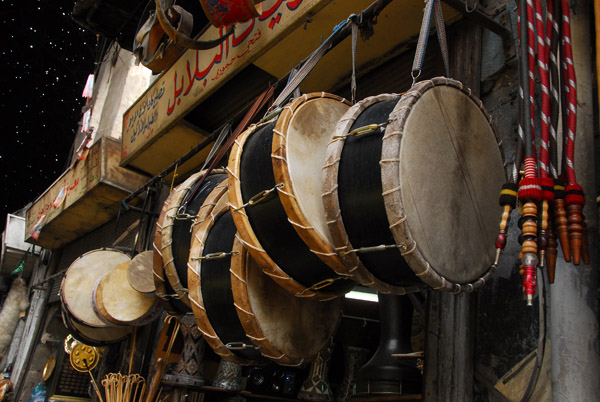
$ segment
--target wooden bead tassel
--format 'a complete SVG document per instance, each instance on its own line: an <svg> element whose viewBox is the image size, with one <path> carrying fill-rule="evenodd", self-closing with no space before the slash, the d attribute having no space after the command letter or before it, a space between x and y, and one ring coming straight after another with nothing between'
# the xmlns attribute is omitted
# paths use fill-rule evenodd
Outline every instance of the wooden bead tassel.
<svg viewBox="0 0 600 402"><path fill-rule="evenodd" d="M558 198L554 200L553 205L554 209L553 209L555 229L555 233L560 242L561 248L566 262L571 262L571 255L570 251L568 234L567 221L567 214L565 208L565 204L564 199Z"/></svg>
<svg viewBox="0 0 600 402"><path fill-rule="evenodd" d="M583 222L582 215L582 205L576 204L572 204L567 207L568 215L568 231L569 245L574 265L579 265L580 261L583 235L582 233L583 229L582 222Z"/></svg>
<svg viewBox="0 0 600 402"><path fill-rule="evenodd" d="M545 264L545 258L546 250L548 246L548 201L543 199L542 204L541 218L540 220L541 226L538 237L538 246L540 258L540 268L543 268Z"/></svg>
<svg viewBox="0 0 600 402"><path fill-rule="evenodd" d="M538 264L537 250L537 221L537 206L534 202L528 201L523 206L522 213L522 217L520 221L523 239L522 250L522 264L523 286L523 290L527 300L527 305L531 306L533 303L533 296L535 295L537 283L536 278L536 268Z"/></svg>

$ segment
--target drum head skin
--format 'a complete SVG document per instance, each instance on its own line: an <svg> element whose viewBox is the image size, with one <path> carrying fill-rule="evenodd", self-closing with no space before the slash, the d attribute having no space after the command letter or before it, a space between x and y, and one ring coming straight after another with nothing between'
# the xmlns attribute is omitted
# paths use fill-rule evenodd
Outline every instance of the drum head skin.
<svg viewBox="0 0 600 402"><path fill-rule="evenodd" d="M345 293L354 286L354 282L347 279L346 270L332 246L324 227L323 209L319 204L320 185L317 168L322 164L326 142L338 119L349 105L341 98L324 93L304 95L285 106L277 119L249 129L242 133L233 146L228 164L230 200L233 215L240 239L267 275L289 292L299 297L328 300ZM263 199L254 203L256 196ZM320 143L323 150L317 150Z"/></svg>
<svg viewBox="0 0 600 402"><path fill-rule="evenodd" d="M98 280L94 294L94 305L97 312L110 323L121 326L142 326L147 324L158 317L161 312L157 298L143 295L130 286L127 278L130 262L126 262L115 267L115 269Z"/></svg>
<svg viewBox="0 0 600 402"><path fill-rule="evenodd" d="M130 261L130 257L122 252L114 249L98 249L84 254L75 260L67 270L61 285L61 301L63 305L72 317L80 323L92 327L102 328L109 326L106 322L102 321L95 313L92 303L92 293L97 280L105 274L111 271L120 264L125 263Z"/></svg>
<svg viewBox="0 0 600 402"><path fill-rule="evenodd" d="M341 317L341 300L337 298L329 301L297 298L276 284L249 255L235 235L235 229L227 203L226 187L213 191L205 203L206 209L198 214L198 223L194 228L188 275L190 282L190 298L198 325L210 346L225 359L241 364L257 364L263 356L283 365L300 366L314 359L319 351L330 343ZM230 252L230 267L227 271L216 274L203 271L215 269L207 260L198 259L216 242L222 243L222 252ZM261 353L253 355L239 350L229 349L225 346L229 341L225 338L235 331L238 336ZM214 302L217 294L229 294L228 305L224 306L225 298L218 297L224 301ZM223 227L224 223L229 229L215 233L211 232Z"/></svg>
<svg viewBox="0 0 600 402"><path fill-rule="evenodd" d="M344 260L355 272L354 279L381 292L401 294L419 290L418 280L434 289L454 292L469 291L482 285L493 274L494 244L500 212L496 197L505 179L501 146L488 114L478 99L459 82L444 77L418 83L402 96L390 94L367 98L351 108L336 126L336 137L329 143L327 159L323 169L323 201L326 207L329 228L337 248L344 256ZM358 144L359 139L344 137L365 114L374 114L385 105L390 116L380 121L386 129L380 134L367 134L360 148L354 147L352 160L357 160L356 153L374 139L379 142L380 157L360 168L380 180L377 191L363 196L373 200L377 208L359 208L349 212L342 209L358 200L340 200L342 178L348 182L356 181L348 171L349 163L342 158L345 142ZM368 225L380 220L384 220L386 225L378 231L389 233L385 245L395 247L382 253L402 255L395 264L387 264L385 268L394 279L403 277L398 274L406 263L415 275L404 280L392 281L366 267L369 256L351 250L376 244L359 244L357 232L347 225L353 220Z"/></svg>
<svg viewBox="0 0 600 402"><path fill-rule="evenodd" d="M153 278L153 250L149 250L140 253L135 256L134 257L129 265L127 275L127 279L131 287L137 291L147 296L154 296L156 293L156 289Z"/></svg>
<svg viewBox="0 0 600 402"><path fill-rule="evenodd" d="M262 355L282 365L300 366L311 362L317 358L319 352L327 348L332 341L342 316L342 299L338 298L327 301L322 301L295 297L281 287L262 271L262 269L245 249L237 237L233 248L240 251L232 256L231 276L235 304L242 326L248 335L260 349Z"/></svg>
<svg viewBox="0 0 600 402"><path fill-rule="evenodd" d="M327 93L314 93L304 95L287 106L292 113L283 113L278 120L274 132L278 134L273 137L272 156L274 175L277 183L283 183L283 187L278 189L278 193L289 220L298 234L316 255L340 275L349 275L348 270L335 250L331 236L327 227L325 210L321 197L322 191L321 168L326 156L327 145L330 140L332 130L341 116L349 109L350 105L345 99Z"/></svg>
<svg viewBox="0 0 600 402"><path fill-rule="evenodd" d="M506 179L501 148L490 117L483 108L481 101L477 99L457 80L438 79L418 84L403 97L402 105L397 106L390 118L396 122L387 128L383 143L382 174L384 197L391 229L397 242L407 244L410 251L416 245L415 253L405 252L404 257L420 278L434 288L452 291L459 290L451 284L465 285L484 277L494 260L498 220L501 215L501 209L497 202L499 190Z"/></svg>

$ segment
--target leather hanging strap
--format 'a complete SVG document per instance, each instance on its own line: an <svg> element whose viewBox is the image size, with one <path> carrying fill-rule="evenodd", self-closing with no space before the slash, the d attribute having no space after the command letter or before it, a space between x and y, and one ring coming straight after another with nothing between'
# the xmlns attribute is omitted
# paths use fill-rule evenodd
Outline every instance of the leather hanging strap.
<svg viewBox="0 0 600 402"><path fill-rule="evenodd" d="M415 84L417 79L421 73L425 55L431 25L431 21L435 12L435 20L437 33L444 64L446 76L450 77L449 68L449 64L448 49L446 37L444 20L442 12L440 0L425 0L426 4L425 8L420 32L412 68L413 85Z"/></svg>
<svg viewBox="0 0 600 402"><path fill-rule="evenodd" d="M229 150L237 138L254 118L257 114L273 96L275 87L271 85L267 88L257 98L244 117L240 122L208 166L205 173L201 179L197 181L187 194L185 199L182 203L181 209L184 210L189 200L193 199L194 195L214 168L221 160Z"/></svg>
<svg viewBox="0 0 600 402"><path fill-rule="evenodd" d="M302 65L289 80L285 88L281 92L275 100L269 111L269 113L278 108L287 101L290 96L312 70L325 53L331 49L333 45L336 33L348 24L351 21L348 19L343 21L334 28L332 34L310 55Z"/></svg>

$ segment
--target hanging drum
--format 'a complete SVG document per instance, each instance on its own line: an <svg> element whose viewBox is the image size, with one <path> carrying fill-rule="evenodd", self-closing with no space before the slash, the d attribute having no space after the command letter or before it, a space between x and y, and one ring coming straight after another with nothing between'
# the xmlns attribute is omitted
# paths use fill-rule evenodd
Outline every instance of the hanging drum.
<svg viewBox="0 0 600 402"><path fill-rule="evenodd" d="M73 317L64 307L61 310L63 322L73 337L81 342L91 346L103 346L124 340L132 331L134 327L94 327L88 326L77 321Z"/></svg>
<svg viewBox="0 0 600 402"><path fill-rule="evenodd" d="M148 18L144 24L136 34L134 42L133 51L138 61L155 73L159 73L163 71L173 63L185 49L185 48L176 44L172 39L168 37L160 24L155 11L150 11ZM179 33L186 36L191 36L193 25L193 16L181 7L174 4L165 11L166 17Z"/></svg>
<svg viewBox="0 0 600 402"><path fill-rule="evenodd" d="M320 169L325 157L326 146L337 121L348 109L348 102L336 96L324 93L315 93L302 96L284 107L278 117L262 125L251 127L242 134L233 145L228 167L230 196L233 217L241 240L266 273L283 288L299 297L314 297L323 300L345 293L355 284L347 279L348 271L342 260L336 253L326 225L324 209L320 198L321 190Z"/></svg>
<svg viewBox="0 0 600 402"><path fill-rule="evenodd" d="M100 249L88 252L77 258L68 268L61 284L60 297L65 324L71 331L73 335L85 343L96 342L96 344L115 342L121 340L129 334L132 328L114 328L114 325L106 323L95 313L92 302L93 289L97 280L120 264L130 262L130 257L120 251L112 249Z"/></svg>
<svg viewBox="0 0 600 402"><path fill-rule="evenodd" d="M257 4L262 2L265 0L200 0L200 3L207 17L214 26L219 27L249 20L260 15L260 12L256 5Z"/></svg>
<svg viewBox="0 0 600 402"><path fill-rule="evenodd" d="M301 365L315 359L318 352L329 344L341 318L341 302L339 298L327 301L309 300L295 297L280 287L265 274L238 240L235 227L228 204L227 187L225 182L216 188L206 200L198 216L198 222L193 229L188 275L190 290L189 296L197 323L207 342L221 357L239 364L254 364L264 362L265 357L283 365Z"/></svg>
<svg viewBox="0 0 600 402"><path fill-rule="evenodd" d="M154 242L154 251L160 255L162 262L162 268L154 264L155 274L154 278L158 296L162 298L169 298L176 310L180 313L188 313L190 304L187 293L187 264L190 250L191 230L192 224L201 206L208 195L218 184L226 180L227 176L222 170L215 170L205 179L199 188L196 184L201 180L205 173L204 171L196 173L174 189L165 202L164 213L160 214L156 229L160 228L160 244L156 236Z"/></svg>
<svg viewBox="0 0 600 402"><path fill-rule="evenodd" d="M97 316L92 305L92 293L97 280L105 274L109 273L118 265L130 261L130 257L122 252L114 249L98 249L86 253L77 258L68 268L61 284L60 292L61 302L63 306L76 321L91 327L107 327L108 325Z"/></svg>
<svg viewBox="0 0 600 402"><path fill-rule="evenodd" d="M140 253L133 257L128 267L127 276L128 283L132 288L146 296L156 297L156 289L153 278L153 256L154 254L152 250L148 250Z"/></svg>
<svg viewBox="0 0 600 402"><path fill-rule="evenodd" d="M157 298L143 295L131 287L127 278L127 271L131 262L126 262L117 266L110 272L98 279L94 287L92 295L92 303L96 314L108 323L120 326L142 326L151 322L161 314L162 310Z"/></svg>
<svg viewBox="0 0 600 402"><path fill-rule="evenodd" d="M357 281L385 293L402 293L420 290L425 284L434 289L452 292L470 291L483 285L493 273L497 217L501 214L497 202L497 194L505 180L501 144L491 123L491 119L478 99L458 81L443 78L418 83L403 95L381 95L365 99L352 107L339 122L327 150L327 157L323 170L323 197L328 225L336 247Z"/></svg>

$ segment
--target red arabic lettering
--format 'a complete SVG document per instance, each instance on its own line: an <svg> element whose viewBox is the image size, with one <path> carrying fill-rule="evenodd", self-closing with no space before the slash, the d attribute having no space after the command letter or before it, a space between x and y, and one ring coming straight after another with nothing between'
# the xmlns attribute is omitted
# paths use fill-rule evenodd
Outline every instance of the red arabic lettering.
<svg viewBox="0 0 600 402"><path fill-rule="evenodd" d="M174 74L174 88L172 101L168 100L167 111L167 115L171 115L175 109L181 102L181 96L187 96L191 91L196 81L201 81L205 79L212 70L215 65L222 62L225 49L225 59L229 59L229 46L234 47L238 46L243 43L249 38L255 27L256 19L252 19L252 21L239 36L234 35L220 44L218 51L206 68L200 71L200 51L196 50L196 56L194 72L192 72L190 60L186 62L186 71L181 76L179 89L177 86L178 82L177 71ZM222 76L227 69L237 60L249 53L250 49L262 35L259 29L248 42L247 46L244 52L235 56L224 66L218 69L215 76L210 80L215 80ZM284 0L278 0L271 8L263 12L258 18L259 21L263 21L271 17L280 7L284 2ZM294 0L286 3L287 7L292 10L298 7L302 2L302 0ZM219 33L222 37L225 28L221 27ZM187 76L187 85L184 84L186 74ZM205 80L204 86L207 84Z"/></svg>
<svg viewBox="0 0 600 402"><path fill-rule="evenodd" d="M174 77L174 91L173 102L172 106L170 101L169 99L167 113L169 116L174 110L176 105L180 103L180 101L179 97L183 90L184 83L183 81L184 77L182 75L181 80L181 86L178 90L177 88L177 73L175 70Z"/></svg>
<svg viewBox="0 0 600 402"><path fill-rule="evenodd" d="M76 187L78 186L79 182L79 178L76 178L73 185L69 187L67 187L67 194Z"/></svg>
<svg viewBox="0 0 600 402"><path fill-rule="evenodd" d="M295 0L290 2L289 2L286 4L289 10L295 10L302 2L302 0Z"/></svg>
<svg viewBox="0 0 600 402"><path fill-rule="evenodd" d="M259 19L259 21L263 21L267 19L273 14L275 13L280 6L282 4L283 0L278 0L270 9L263 11L263 13L258 17Z"/></svg>
<svg viewBox="0 0 600 402"><path fill-rule="evenodd" d="M252 21L249 25L242 33L238 38L235 34L234 34L232 38L232 47L236 47L237 46L247 38L254 28L255 23L255 19L252 19Z"/></svg>

